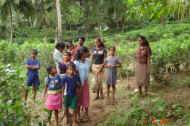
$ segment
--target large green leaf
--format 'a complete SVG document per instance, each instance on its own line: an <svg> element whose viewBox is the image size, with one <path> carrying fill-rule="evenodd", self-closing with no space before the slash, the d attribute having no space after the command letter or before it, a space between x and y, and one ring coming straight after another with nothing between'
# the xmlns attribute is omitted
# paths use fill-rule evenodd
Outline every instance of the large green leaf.
<svg viewBox="0 0 190 126"><path fill-rule="evenodd" d="M12 2L17 5L20 3L20 0L13 0Z"/></svg>
<svg viewBox="0 0 190 126"><path fill-rule="evenodd" d="M3 6L6 2L6 0L0 0L0 6Z"/></svg>

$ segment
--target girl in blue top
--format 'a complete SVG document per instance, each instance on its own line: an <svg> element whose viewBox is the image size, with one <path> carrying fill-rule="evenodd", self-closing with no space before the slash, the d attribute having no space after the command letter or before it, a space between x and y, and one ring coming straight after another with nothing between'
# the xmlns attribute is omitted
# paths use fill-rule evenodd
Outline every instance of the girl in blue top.
<svg viewBox="0 0 190 126"><path fill-rule="evenodd" d="M59 111L62 107L62 95L63 89L62 82L60 77L57 73L56 67L53 67L51 66L47 68L47 71L49 75L48 76L47 78L46 76L45 83L46 85L44 93L44 97L46 100L45 104L47 109L50 111L50 117L48 118L49 123L51 123L51 119L52 111L56 112L55 113L56 126L58 126L58 109Z"/></svg>
<svg viewBox="0 0 190 126"><path fill-rule="evenodd" d="M80 79L76 73L75 66L73 64L69 64L67 67L66 74L63 79L62 82L63 80L64 92L64 103L66 118L66 123L65 121L66 125L68 123L68 119L69 109L71 109L73 114L72 113L73 126L76 126L77 124L77 111L76 113L77 107L77 92L80 87L81 84Z"/></svg>
<svg viewBox="0 0 190 126"><path fill-rule="evenodd" d="M27 87L25 91L25 103L26 103L28 95L28 87L32 87L33 95L33 99L34 101L36 97L36 93L38 86L39 88L40 83L39 76L40 63L38 59L37 60L37 55L38 53L36 49L33 49L31 53L31 57L27 60L25 66L26 64L27 72L27 80L26 85Z"/></svg>

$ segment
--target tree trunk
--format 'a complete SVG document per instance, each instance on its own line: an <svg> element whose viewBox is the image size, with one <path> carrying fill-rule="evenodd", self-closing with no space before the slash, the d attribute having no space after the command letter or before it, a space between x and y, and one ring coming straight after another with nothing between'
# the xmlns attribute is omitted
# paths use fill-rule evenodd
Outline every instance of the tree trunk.
<svg viewBox="0 0 190 126"><path fill-rule="evenodd" d="M61 9L61 5L60 0L56 0L56 4L57 18L57 42L61 42L62 40L62 20Z"/></svg>
<svg viewBox="0 0 190 126"><path fill-rule="evenodd" d="M9 10L10 8L9 12L10 10L10 31L11 29L10 34L10 41L12 44L13 40L13 19L12 8L10 6Z"/></svg>
<svg viewBox="0 0 190 126"><path fill-rule="evenodd" d="M160 23L161 25L165 25L165 20L163 15L161 15L160 18Z"/></svg>

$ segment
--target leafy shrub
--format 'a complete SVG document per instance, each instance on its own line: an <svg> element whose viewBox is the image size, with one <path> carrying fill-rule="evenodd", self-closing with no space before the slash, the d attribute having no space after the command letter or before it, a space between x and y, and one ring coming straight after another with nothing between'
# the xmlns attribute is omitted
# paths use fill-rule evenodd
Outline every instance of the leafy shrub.
<svg viewBox="0 0 190 126"><path fill-rule="evenodd" d="M185 125L187 123L186 120L187 118L188 120L188 114L185 110L183 106L179 104L169 104L163 100L159 98L149 98L142 100L135 96L132 96L131 99L131 104L130 108L126 108L122 106L120 106L115 110L118 110L107 117L108 118L99 125L100 126L146 126L144 125L151 126L160 125L160 124L164 125L177 124L178 119L179 120L183 120L182 121L181 125Z"/></svg>
<svg viewBox="0 0 190 126"><path fill-rule="evenodd" d="M163 39L160 41L154 44L152 44L153 54L152 60L153 62L152 69L152 73L156 80L168 80L166 79L169 77L165 76L165 74L179 71L179 66L184 63L189 64L190 62L189 63L190 52L189 54L190 48L190 42L189 44L190 38L184 39L180 37L176 39Z"/></svg>
<svg viewBox="0 0 190 126"><path fill-rule="evenodd" d="M30 57L30 53L33 48L37 49L39 52L38 58L39 58L41 64L41 68L40 73L43 81L44 76L46 76L46 74L45 69L48 65L53 64L52 54L54 46L53 45L48 43L42 42L41 41L37 39L32 39L34 40L29 40L25 42L26 43L20 45L15 43L9 43L6 41L1 41L0 44L0 60L3 64L22 65L20 66L24 67L24 64L27 59L28 58ZM22 69L22 71L25 71L25 69Z"/></svg>
<svg viewBox="0 0 190 126"><path fill-rule="evenodd" d="M163 26L164 25L151 25L147 27L137 30L128 32L126 35L128 40L136 41L139 35L143 35L146 36L149 41L158 41L163 38L174 38L179 35L186 33L190 33L190 29L189 31L190 26L189 24L185 24L186 23L182 24L167 24Z"/></svg>
<svg viewBox="0 0 190 126"><path fill-rule="evenodd" d="M0 82L0 125L5 126L10 126L14 125L16 126L25 124L23 123L27 123L26 121L27 115L23 107L23 103L21 99L21 92L23 91L23 87L21 85L23 82L23 77L21 76L20 75L19 69L16 69L14 68L10 65L4 65L0 64L0 77L1 75Z"/></svg>

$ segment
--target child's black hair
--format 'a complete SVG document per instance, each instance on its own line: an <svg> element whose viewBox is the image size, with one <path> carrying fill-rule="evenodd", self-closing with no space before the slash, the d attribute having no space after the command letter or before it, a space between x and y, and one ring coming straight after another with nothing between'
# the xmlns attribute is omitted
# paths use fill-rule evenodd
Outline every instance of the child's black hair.
<svg viewBox="0 0 190 126"><path fill-rule="evenodd" d="M65 48L65 44L62 42L60 42L56 44L55 48L59 50L60 49L64 49Z"/></svg>
<svg viewBox="0 0 190 126"><path fill-rule="evenodd" d="M32 49L32 53L36 55L38 55L38 50L36 49Z"/></svg>
<svg viewBox="0 0 190 126"><path fill-rule="evenodd" d="M79 37L79 39L81 39L84 43L85 41L85 37Z"/></svg>
<svg viewBox="0 0 190 126"><path fill-rule="evenodd" d="M149 42L145 36L139 35L139 38L143 41L142 45L148 47L149 49L149 53L152 54L152 51L150 47Z"/></svg>
<svg viewBox="0 0 190 126"><path fill-rule="evenodd" d="M46 69L46 70L49 75L54 67L55 69L55 66L48 66Z"/></svg>
<svg viewBox="0 0 190 126"><path fill-rule="evenodd" d="M109 46L109 50L114 49L112 50L116 51L116 47L115 46L111 46L110 48Z"/></svg>
<svg viewBox="0 0 190 126"><path fill-rule="evenodd" d="M78 52L78 59L81 59L82 55L82 54L87 53L89 53L89 49L86 47L81 47Z"/></svg>
<svg viewBox="0 0 190 126"><path fill-rule="evenodd" d="M98 37L95 39L101 43L100 47L101 46L102 48L106 48L104 44L104 41L99 37Z"/></svg>
<svg viewBox="0 0 190 126"><path fill-rule="evenodd" d="M70 67L74 69L75 71L76 69L75 64L71 63L68 64L66 69L68 70Z"/></svg>

